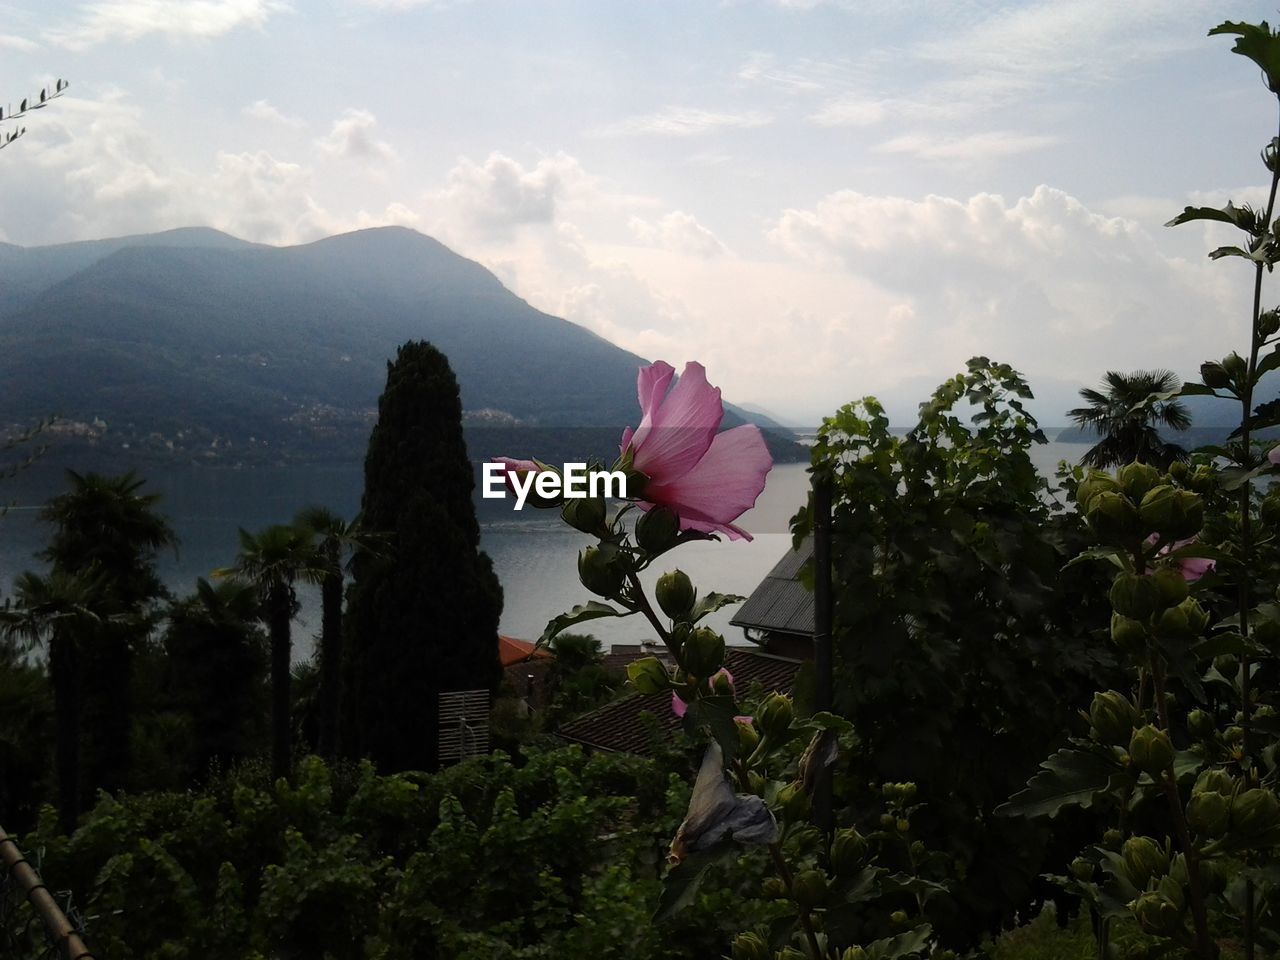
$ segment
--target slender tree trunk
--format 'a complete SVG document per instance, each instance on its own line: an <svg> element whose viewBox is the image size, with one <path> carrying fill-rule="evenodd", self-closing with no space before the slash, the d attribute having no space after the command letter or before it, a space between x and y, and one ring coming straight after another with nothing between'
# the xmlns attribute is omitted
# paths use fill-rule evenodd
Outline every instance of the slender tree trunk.
<svg viewBox="0 0 1280 960"><path fill-rule="evenodd" d="M339 688L341 681L342 651L342 601L343 579L341 572L327 575L322 584L322 627L321 631L319 752L323 757L330 758L336 755L338 726ZM337 558L331 557L336 567Z"/></svg>
<svg viewBox="0 0 1280 960"><path fill-rule="evenodd" d="M80 777L84 794L84 807L89 806L94 792L99 789L114 792L126 788L131 758L132 656L130 628L120 624L102 624L92 627L92 646L82 653L81 708L83 759Z"/></svg>
<svg viewBox="0 0 1280 960"><path fill-rule="evenodd" d="M55 705L56 745L56 766L60 825L65 833L73 832L79 812L79 735L80 718L78 657L75 637L57 628L50 639L49 654L49 670Z"/></svg>
<svg viewBox="0 0 1280 960"><path fill-rule="evenodd" d="M291 591L285 584L271 589L267 599L271 653L272 729L272 778L289 777L291 765L291 730L290 673L292 602Z"/></svg>

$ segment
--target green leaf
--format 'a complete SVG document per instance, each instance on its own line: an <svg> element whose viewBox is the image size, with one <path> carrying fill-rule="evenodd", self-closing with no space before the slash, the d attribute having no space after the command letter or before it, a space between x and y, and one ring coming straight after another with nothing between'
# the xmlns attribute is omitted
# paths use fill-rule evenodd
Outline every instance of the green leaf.
<svg viewBox="0 0 1280 960"><path fill-rule="evenodd" d="M728 605L735 603L743 602L746 598L739 595L718 593L713 591L698 599L690 615L690 622L694 623Z"/></svg>
<svg viewBox="0 0 1280 960"><path fill-rule="evenodd" d="M816 730L831 730L838 734L846 734L852 732L854 726L849 720L828 712L819 712L814 714L805 721L805 727Z"/></svg>
<svg viewBox="0 0 1280 960"><path fill-rule="evenodd" d="M1248 230L1256 219L1249 207L1237 208L1229 201L1224 208L1186 206L1183 211L1164 225L1170 227L1189 222L1206 220L1222 222Z"/></svg>
<svg viewBox="0 0 1280 960"><path fill-rule="evenodd" d="M595 600L573 607L570 611L561 614L550 620L537 643L542 645L547 643L566 628L587 621L607 617L624 617L632 615L635 611L624 611Z"/></svg>
<svg viewBox="0 0 1280 960"><path fill-rule="evenodd" d="M1041 770L1034 775L1026 788L995 809L995 815L1032 817L1048 815L1051 819L1066 806L1091 807L1097 796L1107 790L1122 772L1114 761L1091 751L1065 746L1041 763Z"/></svg>
<svg viewBox="0 0 1280 960"><path fill-rule="evenodd" d="M1096 547L1084 551L1064 565L1064 570L1095 560L1106 560L1122 571L1127 567L1122 559L1122 552L1119 548L1109 547Z"/></svg>
<svg viewBox="0 0 1280 960"><path fill-rule="evenodd" d="M705 850L693 853L670 870L665 880L657 908L652 918L655 923L663 921L687 907L693 900L708 869L734 855L736 851L733 843L726 841Z"/></svg>
<svg viewBox="0 0 1280 960"><path fill-rule="evenodd" d="M895 960L918 953L926 948L932 935L931 926L927 923L894 937L875 941L865 947L869 960Z"/></svg>
<svg viewBox="0 0 1280 960"><path fill-rule="evenodd" d="M1256 376L1259 378L1266 373L1280 366L1280 348L1277 348L1261 360L1258 364L1256 370Z"/></svg>
<svg viewBox="0 0 1280 960"><path fill-rule="evenodd" d="M1247 57L1261 68L1267 79L1267 87L1274 92L1280 92L1280 40L1271 30L1267 22L1263 21L1258 24L1226 21L1210 30L1208 35L1234 35L1238 37L1232 48L1232 52Z"/></svg>
<svg viewBox="0 0 1280 960"><path fill-rule="evenodd" d="M720 745L726 766L730 764L737 758L740 748L740 741L734 717L739 713L734 697L722 695L715 695L706 697L700 697L689 704L684 720L686 730L694 730L705 724L709 729L712 736Z"/></svg>
<svg viewBox="0 0 1280 960"><path fill-rule="evenodd" d="M1216 260L1228 257L1238 257L1246 259L1253 259L1250 253L1237 246L1224 246L1215 249L1208 254L1209 259Z"/></svg>

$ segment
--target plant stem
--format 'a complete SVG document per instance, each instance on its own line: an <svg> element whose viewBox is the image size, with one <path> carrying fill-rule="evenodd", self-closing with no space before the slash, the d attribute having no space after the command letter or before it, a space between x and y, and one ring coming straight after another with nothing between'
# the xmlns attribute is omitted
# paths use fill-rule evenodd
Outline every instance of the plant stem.
<svg viewBox="0 0 1280 960"><path fill-rule="evenodd" d="M1189 890L1189 903L1195 929L1198 955L1204 960L1214 960L1213 942L1208 929L1207 915L1199 868L1200 858L1198 849L1194 846L1186 820L1181 798L1173 772L1169 770L1157 779L1166 796L1177 837L1186 859ZM1158 717L1161 727L1167 735L1169 731L1168 713L1164 695L1165 689L1163 672L1157 655L1149 657Z"/></svg>
<svg viewBox="0 0 1280 960"><path fill-rule="evenodd" d="M668 649L678 664L683 666L682 659L677 651L671 647L670 634L662 624L652 607L637 576L633 573L627 573L627 580L632 592L632 599L654 628L662 642Z"/></svg>
<svg viewBox="0 0 1280 960"><path fill-rule="evenodd" d="M809 908L799 904L795 897L794 877L782 853L780 844L776 842L768 846L776 871L786 886L797 909L799 919L805 934L812 960L822 960L822 952L818 943Z"/></svg>
<svg viewBox="0 0 1280 960"><path fill-rule="evenodd" d="M1251 594L1249 578L1253 559L1252 517L1252 483L1246 479L1240 488L1241 566L1238 587L1240 629L1246 648L1241 658L1239 683L1241 694L1243 772L1248 784L1253 783L1252 715L1251 676L1252 664L1247 648ZM1252 469L1251 428L1254 384L1262 338L1260 333L1261 295L1265 263L1256 263L1251 314L1251 344L1246 377L1241 401L1242 411L1240 448L1242 469ZM1254 885L1251 879L1246 881L1244 912L1245 960L1254 960ZM1280 151L1273 151L1271 158L1272 174L1267 206L1263 222L1264 230L1270 228L1280 179Z"/></svg>

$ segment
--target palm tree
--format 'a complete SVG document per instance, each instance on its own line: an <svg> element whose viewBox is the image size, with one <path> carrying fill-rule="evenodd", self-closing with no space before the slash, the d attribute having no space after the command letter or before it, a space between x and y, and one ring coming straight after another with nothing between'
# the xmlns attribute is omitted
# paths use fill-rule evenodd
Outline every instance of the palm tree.
<svg viewBox="0 0 1280 960"><path fill-rule="evenodd" d="M1161 400L1138 406L1152 395L1172 393L1181 387L1179 377L1167 370L1136 371L1128 374L1112 371L1106 373L1101 390L1086 388L1080 390L1080 396L1088 402L1088 406L1073 409L1067 412L1072 421L1101 435L1102 439L1081 457L1081 464L1101 469L1138 461L1166 469L1174 462L1188 460L1187 450L1178 445L1164 441L1158 432L1161 427L1181 431L1188 429L1192 421L1187 408L1177 399Z"/></svg>
<svg viewBox="0 0 1280 960"><path fill-rule="evenodd" d="M81 636L102 626L106 616L103 585L100 577L88 577L56 570L45 576L25 571L14 583L16 605L7 603L0 613L0 628L7 637L23 639L33 645L43 644L46 650L55 711L55 761L57 778L60 822L64 831L71 832L81 808L80 770L81 682L80 645Z"/></svg>
<svg viewBox="0 0 1280 960"><path fill-rule="evenodd" d="M342 613L344 573L343 555L353 556L357 552L376 555L381 539L361 530L359 515L349 523L325 507L313 506L301 510L294 521L297 526L312 533L318 539L317 550L325 571L321 584L322 614L319 655L317 739L319 753L326 757L334 757L337 747L338 719L342 656Z"/></svg>
<svg viewBox="0 0 1280 960"><path fill-rule="evenodd" d="M266 643L259 626L259 601L255 586L234 580L214 586L202 578L197 580L195 595L174 603L169 610L169 626L163 641L173 669L174 683L182 704L192 719L192 768L199 775L206 774L211 764L223 765L248 753L250 744L259 728L261 683L266 671Z"/></svg>
<svg viewBox="0 0 1280 960"><path fill-rule="evenodd" d="M293 525L272 525L255 535L240 529L241 550L234 565L214 572L215 577L234 577L246 581L256 589L269 634L272 711L272 769L274 777L287 777L290 771L291 745L290 697L291 625L298 608L295 586L297 582L322 583L328 569L317 550L313 533Z"/></svg>
<svg viewBox="0 0 1280 960"><path fill-rule="evenodd" d="M176 545L176 535L165 518L156 511L160 496L141 492L144 482L132 471L116 476L67 471L69 490L49 500L39 516L54 528L48 548L39 556L51 564L51 573L92 577L121 616L112 622L83 627L86 643L80 651L82 680L81 701L85 790L100 788L112 790L125 786L131 764L133 655L137 643L149 632L155 614L154 603L168 595L155 566L158 550Z"/></svg>

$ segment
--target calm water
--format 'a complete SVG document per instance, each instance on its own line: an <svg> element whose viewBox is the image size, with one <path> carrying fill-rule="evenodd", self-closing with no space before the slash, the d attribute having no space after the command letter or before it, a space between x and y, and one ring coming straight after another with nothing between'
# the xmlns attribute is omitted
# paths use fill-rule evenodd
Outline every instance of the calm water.
<svg viewBox="0 0 1280 960"><path fill-rule="evenodd" d="M166 584L176 593L191 593L195 579L232 562L238 548L237 527L255 530L273 523L288 522L301 507L320 503L347 517L357 511L363 482L360 466L334 468L264 468L238 471L175 467L146 473L148 488L163 495L162 507L180 537L180 550L162 555L161 568ZM591 597L577 581L576 555L591 540L560 522L557 514L527 509L515 514L508 501L477 501L483 548L492 557L506 597L500 630L515 637L537 638L551 617ZM788 520L806 496L808 478L803 464L776 466L756 506L738 524L754 534L754 541L693 543L676 550L645 577L649 587L661 572L679 565L700 589L748 595L789 547ZM35 517L41 503L63 487L60 473L34 469L0 485L0 495L15 505L0 522L0 585L6 594L16 573L41 566L33 555L43 547L46 533ZM593 621L585 626L605 643L634 643L650 637L642 618ZM309 658L319 620L317 591L302 588L302 610L295 631L295 657ZM1053 443L1036 450L1037 466L1051 475L1059 459L1076 459L1087 446ZM731 642L741 641L741 633L727 625L735 609L730 607L709 620Z"/></svg>

